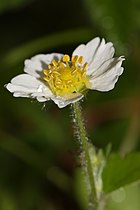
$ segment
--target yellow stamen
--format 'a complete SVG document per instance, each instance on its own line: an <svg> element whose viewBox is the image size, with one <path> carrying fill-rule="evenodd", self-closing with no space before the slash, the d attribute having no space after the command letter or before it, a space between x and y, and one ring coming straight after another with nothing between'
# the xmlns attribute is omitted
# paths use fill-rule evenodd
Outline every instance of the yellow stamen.
<svg viewBox="0 0 140 210"><path fill-rule="evenodd" d="M69 55L64 55L62 60L64 61L62 62L69 62L70 60L70 59Z"/></svg>
<svg viewBox="0 0 140 210"><path fill-rule="evenodd" d="M55 95L60 96L67 97L67 96L72 94L79 93L83 92L85 90L88 83L88 78L86 74L86 70L88 65L87 63L83 64L83 58L82 56L78 57L77 55L74 56L70 59L69 55L64 55L62 59L62 60L57 61L53 59L51 64L48 65L48 70L43 70L43 72L45 75L44 80L47 81L48 84L50 88Z"/></svg>
<svg viewBox="0 0 140 210"><path fill-rule="evenodd" d="M47 73L50 71L46 70L43 70L43 72L46 76L50 73Z"/></svg>
<svg viewBox="0 0 140 210"><path fill-rule="evenodd" d="M78 61L81 65L83 62L83 56L81 56L78 58Z"/></svg>
<svg viewBox="0 0 140 210"><path fill-rule="evenodd" d="M53 75L57 75L60 76L61 75L60 72L59 72L55 70L53 71Z"/></svg>
<svg viewBox="0 0 140 210"><path fill-rule="evenodd" d="M58 63L53 59L52 62L53 66L55 66L56 67Z"/></svg>
<svg viewBox="0 0 140 210"><path fill-rule="evenodd" d="M48 82L50 80L46 77L43 78L43 79Z"/></svg>
<svg viewBox="0 0 140 210"><path fill-rule="evenodd" d="M88 63L86 62L83 67L83 69L85 72L88 65Z"/></svg>
<svg viewBox="0 0 140 210"><path fill-rule="evenodd" d="M76 63L78 59L78 58L77 54L76 56L72 56L72 63Z"/></svg>
<svg viewBox="0 0 140 210"><path fill-rule="evenodd" d="M52 64L49 64L48 67L50 70L52 68Z"/></svg>

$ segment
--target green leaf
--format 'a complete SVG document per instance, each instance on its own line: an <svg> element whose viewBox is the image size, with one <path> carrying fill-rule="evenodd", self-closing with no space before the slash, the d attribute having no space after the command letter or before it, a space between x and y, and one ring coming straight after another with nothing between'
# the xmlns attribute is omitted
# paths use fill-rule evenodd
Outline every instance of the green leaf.
<svg viewBox="0 0 140 210"><path fill-rule="evenodd" d="M127 185L140 179L140 153L132 153L123 158L122 158L117 154L112 154L109 158L107 164L104 169L103 172L102 179L103 177L103 186L104 192L108 193L113 191L123 186Z"/></svg>

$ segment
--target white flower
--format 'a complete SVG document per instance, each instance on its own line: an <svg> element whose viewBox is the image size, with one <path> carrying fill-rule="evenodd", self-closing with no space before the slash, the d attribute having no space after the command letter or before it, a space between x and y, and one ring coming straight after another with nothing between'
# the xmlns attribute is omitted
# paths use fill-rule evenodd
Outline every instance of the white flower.
<svg viewBox="0 0 140 210"><path fill-rule="evenodd" d="M101 91L108 91L114 88L119 76L123 73L123 67L121 67L124 57L113 58L114 54L114 48L112 42L106 43L104 39L100 40L98 37L93 39L85 45L86 44L82 44L75 49L73 53L71 58L67 55L60 54L56 53L48 54L44 55L44 54L37 55L29 59L25 60L24 74L19 75L13 78L10 83L7 84L6 87L15 97L25 97L36 98L40 102L44 102L49 100L53 100L57 104L59 108L63 108L69 104L78 101L83 97L86 90L89 89Z"/></svg>

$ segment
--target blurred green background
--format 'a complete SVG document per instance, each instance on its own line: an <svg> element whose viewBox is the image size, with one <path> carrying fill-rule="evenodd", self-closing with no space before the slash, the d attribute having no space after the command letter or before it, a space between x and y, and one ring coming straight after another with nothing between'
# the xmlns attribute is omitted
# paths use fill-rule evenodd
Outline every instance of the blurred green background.
<svg viewBox="0 0 140 210"><path fill-rule="evenodd" d="M1 83L0 121L1 125L0 130L0 210L83 210L87 209L85 195L83 188L84 183L79 170L79 166L76 160L77 146L76 141L73 137L73 132L71 114L71 108L67 107L63 109L59 109L55 104L49 102L44 105L29 99L19 98L14 98L3 86L18 74L23 73L24 60L36 54L56 52L71 54L75 47L81 43L85 43L94 37L98 36L103 37L108 41L112 41L116 49L116 55L125 55L126 59L123 65L125 68L125 72L120 78L114 90L107 93L103 93L95 91L90 91L82 104L86 120L86 124L89 135L96 147L105 149L110 142L112 146L112 151L124 155L131 152L139 151L140 147L140 98L139 96L140 84L140 0L73 0L69 1L61 0L0 0L0 61ZM135 183L108 194L108 201L107 210L140 210L140 205L139 199L140 195L140 183Z"/></svg>

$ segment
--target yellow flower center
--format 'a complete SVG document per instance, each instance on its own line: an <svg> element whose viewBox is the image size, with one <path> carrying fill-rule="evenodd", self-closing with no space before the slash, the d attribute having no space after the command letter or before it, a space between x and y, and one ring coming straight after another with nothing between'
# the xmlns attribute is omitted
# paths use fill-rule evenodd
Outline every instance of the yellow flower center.
<svg viewBox="0 0 140 210"><path fill-rule="evenodd" d="M62 59L63 60L55 61L57 60L52 60L52 63L48 65L48 70L43 70L43 71L45 75L44 80L47 81L48 84L53 93L58 96L66 96L70 94L77 93L82 93L85 89L86 91L86 85L88 82L88 80L86 74L87 63L83 64L83 58L81 55L80 57L76 56L72 56L71 60L70 57L68 55L64 55Z"/></svg>

